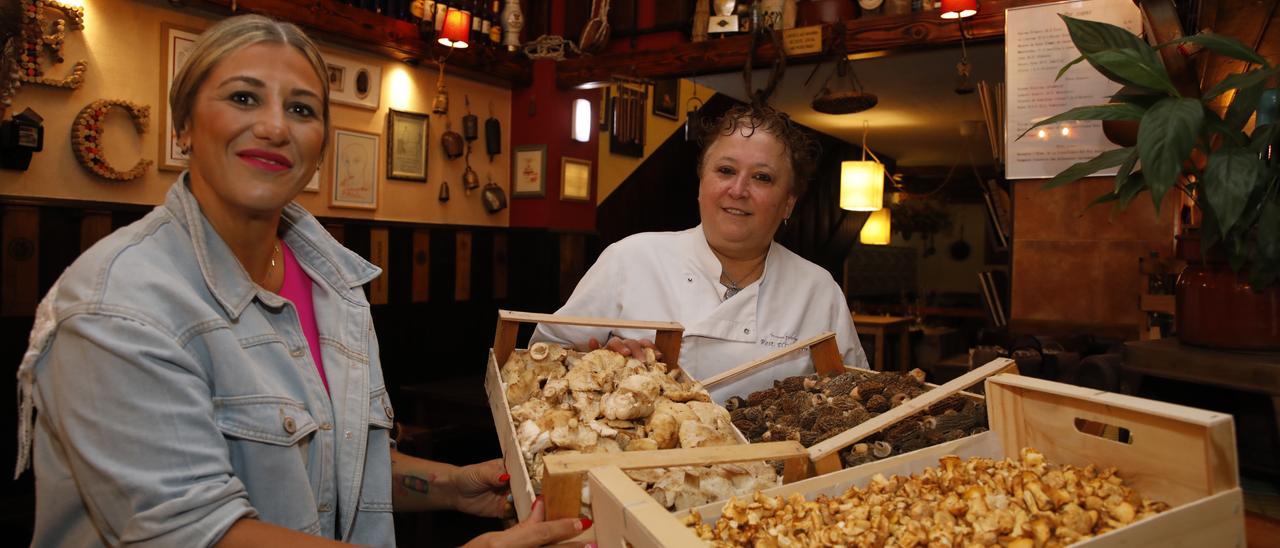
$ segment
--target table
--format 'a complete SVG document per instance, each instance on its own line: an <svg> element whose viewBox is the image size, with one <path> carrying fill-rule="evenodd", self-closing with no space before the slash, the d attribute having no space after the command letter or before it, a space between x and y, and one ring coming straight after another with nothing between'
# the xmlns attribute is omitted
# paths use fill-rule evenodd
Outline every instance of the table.
<svg viewBox="0 0 1280 548"><path fill-rule="evenodd" d="M885 362L885 338L889 335L898 335L899 341L899 370L906 372L910 364L909 327L915 322L915 318L908 317L878 316L853 314L853 320L857 334L874 336L874 363L873 368L877 371L883 371Z"/></svg>
<svg viewBox="0 0 1280 548"><path fill-rule="evenodd" d="M1264 394L1271 399L1277 430L1280 431L1280 352L1236 352L1215 350L1181 344L1176 338L1125 342L1125 357L1122 366L1126 379L1126 393L1137 394L1143 376L1147 375L1191 383L1213 385L1233 390Z"/></svg>

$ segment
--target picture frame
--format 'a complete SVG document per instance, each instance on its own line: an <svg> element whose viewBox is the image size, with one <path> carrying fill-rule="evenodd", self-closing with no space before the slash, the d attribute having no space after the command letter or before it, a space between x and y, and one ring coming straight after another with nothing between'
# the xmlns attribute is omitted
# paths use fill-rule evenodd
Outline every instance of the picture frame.
<svg viewBox="0 0 1280 548"><path fill-rule="evenodd" d="M591 201L592 164L590 160L567 157L562 157L560 200L571 201Z"/></svg>
<svg viewBox="0 0 1280 548"><path fill-rule="evenodd" d="M174 77L185 62L201 31L165 22L162 22L160 57L160 65L162 69L160 95L164 100L159 101L160 119L163 134L158 140L159 144L157 168L164 171L180 171L188 168L188 159L181 149L167 101Z"/></svg>
<svg viewBox="0 0 1280 548"><path fill-rule="evenodd" d="M677 121L679 117L678 110L680 102L679 97L679 79L670 79L666 80L656 81L653 85L653 92L652 111L653 115Z"/></svg>
<svg viewBox="0 0 1280 548"><path fill-rule="evenodd" d="M328 69L330 88L330 100L335 103L377 111L379 107L381 90L381 67L370 63L360 62L342 55L326 51L323 55Z"/></svg>
<svg viewBox="0 0 1280 548"><path fill-rule="evenodd" d="M428 157L429 116L426 114L388 109L387 120L387 178L392 179L427 182Z"/></svg>
<svg viewBox="0 0 1280 548"><path fill-rule="evenodd" d="M335 129L333 141L333 165L329 196L331 207L376 210L378 205L378 153L380 149L380 135L349 129Z"/></svg>
<svg viewBox="0 0 1280 548"><path fill-rule="evenodd" d="M522 145L514 147L513 151L512 198L544 197L546 193L546 182L545 184L547 145Z"/></svg>

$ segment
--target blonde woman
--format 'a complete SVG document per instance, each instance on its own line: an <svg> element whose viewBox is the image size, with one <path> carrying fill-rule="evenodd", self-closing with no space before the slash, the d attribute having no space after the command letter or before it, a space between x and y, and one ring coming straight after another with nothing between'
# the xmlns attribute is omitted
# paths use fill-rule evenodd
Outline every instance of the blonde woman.
<svg viewBox="0 0 1280 548"><path fill-rule="evenodd" d="M313 217L292 201L316 171L329 135L327 68L314 44L293 25L245 15L222 21L204 33L175 79L169 99L180 144L190 157L190 169L173 185L163 205L92 247L69 268L40 305L31 346L19 372L24 394L20 472L32 437L37 496L34 546L156 545L161 546L237 546L320 545L341 542L394 546L392 511L451 508L487 517L505 514L507 478L499 461L460 467L400 455L389 445L394 413L384 384L370 310L360 287L380 273L377 268L335 242ZM584 519L543 522L536 517L513 529L476 538L474 545L532 546L570 537L591 524ZM32 431L31 406L40 410Z"/></svg>

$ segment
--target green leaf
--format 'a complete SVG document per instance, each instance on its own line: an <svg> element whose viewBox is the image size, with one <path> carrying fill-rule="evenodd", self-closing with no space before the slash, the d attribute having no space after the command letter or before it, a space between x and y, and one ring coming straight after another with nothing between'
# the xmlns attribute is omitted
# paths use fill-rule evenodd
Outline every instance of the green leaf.
<svg viewBox="0 0 1280 548"><path fill-rule="evenodd" d="M1204 252L1210 249L1223 239L1223 233L1219 228L1217 224L1217 217L1214 213L1211 205L1206 201L1202 201L1198 204L1202 211L1201 226L1201 250Z"/></svg>
<svg viewBox="0 0 1280 548"><path fill-rule="evenodd" d="M1117 192L1123 188L1128 181L1130 175L1138 159L1138 152L1136 147L1131 147L1131 152L1122 162L1119 166L1115 179L1115 189Z"/></svg>
<svg viewBox="0 0 1280 548"><path fill-rule="evenodd" d="M1280 69L1274 68L1268 69L1258 69L1244 73L1230 74L1217 84L1204 93L1203 100L1208 101L1229 90L1234 89L1240 89L1264 83L1272 76L1280 72ZM1256 98L1252 106L1256 109L1257 103Z"/></svg>
<svg viewBox="0 0 1280 548"><path fill-rule="evenodd" d="M1140 120L1145 112L1143 108L1127 103L1110 103L1106 104L1076 107L1057 115L1047 118L1036 123L1019 135L1017 139L1020 139L1033 129L1037 127L1062 121L1087 120Z"/></svg>
<svg viewBox="0 0 1280 548"><path fill-rule="evenodd" d="M1055 77L1055 81L1059 80L1071 67L1085 60L1085 55L1080 55L1065 65L1060 69Z"/></svg>
<svg viewBox="0 0 1280 548"><path fill-rule="evenodd" d="M1158 212L1164 194L1175 185L1182 170L1182 164L1194 146L1203 121L1203 109L1198 100L1183 98L1166 98L1151 108L1144 117L1139 128L1137 146L1145 177Z"/></svg>
<svg viewBox="0 0 1280 548"><path fill-rule="evenodd" d="M1236 59L1249 62L1263 66L1270 66L1269 62L1263 57L1237 40L1228 36L1216 34L1199 34L1177 38L1156 47L1160 48L1185 43L1192 43L1203 47L1217 54Z"/></svg>
<svg viewBox="0 0 1280 548"><path fill-rule="evenodd" d="M1204 125L1205 129L1223 136L1228 141L1230 146L1237 147L1245 147L1248 143L1248 137L1242 132L1237 129L1233 128L1220 118L1214 112L1205 106L1204 113Z"/></svg>
<svg viewBox="0 0 1280 548"><path fill-rule="evenodd" d="M1117 189L1116 193L1119 198L1117 205L1118 209L1126 209L1133 199L1143 191L1147 189L1143 173L1139 171L1130 175L1123 186Z"/></svg>
<svg viewBox="0 0 1280 548"><path fill-rule="evenodd" d="M1160 62L1146 59L1140 52L1128 49L1114 49L1084 54L1090 64L1101 71L1109 78L1122 83L1165 92L1175 97L1180 96Z"/></svg>
<svg viewBox="0 0 1280 548"><path fill-rule="evenodd" d="M1208 164L1203 176L1202 195L1213 205L1213 209L1218 218L1219 227L1224 232L1229 232L1236 224L1247 203L1249 196L1260 181L1263 165L1260 159L1249 150L1238 148L1219 150L1209 156Z"/></svg>
<svg viewBox="0 0 1280 548"><path fill-rule="evenodd" d="M1091 160L1074 164L1057 175L1043 186L1044 189L1055 188L1091 175L1101 170L1120 165L1133 147L1105 151Z"/></svg>
<svg viewBox="0 0 1280 548"><path fill-rule="evenodd" d="M1152 93L1138 93L1131 89L1123 88L1120 91L1109 97L1112 101L1125 103L1148 109L1157 102L1167 97L1168 95Z"/></svg>
<svg viewBox="0 0 1280 548"><path fill-rule="evenodd" d="M1249 149L1255 153L1262 155L1265 149L1268 145L1274 147L1280 146L1280 123L1274 123L1254 128L1249 145ZM1280 155L1280 150L1272 152Z"/></svg>
<svg viewBox="0 0 1280 548"><path fill-rule="evenodd" d="M1260 82L1253 85L1241 88L1236 93L1224 116L1224 120L1229 127L1238 132L1242 131L1249 119L1257 109L1262 94L1265 88L1265 82Z"/></svg>
<svg viewBox="0 0 1280 548"><path fill-rule="evenodd" d="M1123 28L1107 23L1075 18L1060 14L1067 28L1073 43L1082 54L1088 54L1106 50L1119 49L1130 49L1140 52L1150 60L1158 62L1158 58L1154 49L1139 37Z"/></svg>

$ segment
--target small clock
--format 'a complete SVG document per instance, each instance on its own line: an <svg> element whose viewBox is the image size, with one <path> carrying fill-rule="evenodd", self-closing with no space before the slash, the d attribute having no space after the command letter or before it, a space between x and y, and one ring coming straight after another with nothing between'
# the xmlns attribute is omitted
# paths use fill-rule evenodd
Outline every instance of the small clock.
<svg viewBox="0 0 1280 548"><path fill-rule="evenodd" d="M873 11L878 9L882 6L883 0L858 0L858 3L864 11Z"/></svg>

